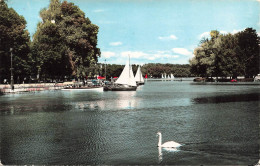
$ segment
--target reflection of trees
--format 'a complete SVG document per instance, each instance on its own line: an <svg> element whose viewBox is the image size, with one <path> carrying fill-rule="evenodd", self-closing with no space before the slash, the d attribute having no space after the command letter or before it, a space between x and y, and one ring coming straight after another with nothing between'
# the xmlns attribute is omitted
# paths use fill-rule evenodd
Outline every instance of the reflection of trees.
<svg viewBox="0 0 260 166"><path fill-rule="evenodd" d="M241 94L225 95L221 96L207 97L194 98L193 101L193 102L198 104L209 103L219 103L236 102L242 102L255 101L259 101L260 99L260 95L258 93L255 93L251 94Z"/></svg>
<svg viewBox="0 0 260 166"><path fill-rule="evenodd" d="M123 92L112 92L113 94L114 95L110 98L103 100L102 99L100 100L87 101L83 101L75 103L75 108L81 110L81 111L98 110L104 111L107 110L113 110L128 109L132 109L137 108L140 102L140 99L136 97L132 97L137 93L135 91L131 91L125 92L121 91Z"/></svg>
<svg viewBox="0 0 260 166"><path fill-rule="evenodd" d="M116 95L117 95L119 100L116 101L115 104L117 108L122 109L128 109L135 108L136 106L136 99L138 98L133 98L133 96L137 93L134 91L132 92L117 92Z"/></svg>

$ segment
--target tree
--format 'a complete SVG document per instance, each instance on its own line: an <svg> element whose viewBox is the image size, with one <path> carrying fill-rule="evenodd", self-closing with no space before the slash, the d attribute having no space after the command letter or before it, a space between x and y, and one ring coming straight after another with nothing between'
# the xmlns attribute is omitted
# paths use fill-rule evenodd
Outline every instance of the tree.
<svg viewBox="0 0 260 166"><path fill-rule="evenodd" d="M221 76L227 77L229 76L230 77L237 78L237 76L242 74L243 69L242 68L241 62L239 59L238 53L239 49L237 38L233 35L232 34L229 34L225 35L220 35L216 40L214 44L214 47L217 51L218 49L218 59L219 63L218 65Z"/></svg>
<svg viewBox="0 0 260 166"><path fill-rule="evenodd" d="M96 64L100 55L100 50L97 46L97 42L98 26L92 24L88 18L85 18L85 14L76 6L72 3L65 1L61 3L59 0L51 0L49 7L41 10L40 15L43 21L38 24L37 31L34 36L33 41L33 45L32 47L35 52L34 57L38 67L38 71L43 75L53 78L59 76L63 78L66 76L71 76L80 77L85 76L87 72L86 69L88 67L92 64Z"/></svg>
<svg viewBox="0 0 260 166"><path fill-rule="evenodd" d="M190 73L190 65L186 64L188 65L170 64L162 64L158 63L154 64L152 63L148 63L150 64L145 64L141 69L143 74L145 75L146 74L155 78L161 78L162 74L170 75L172 74L177 77L182 77L191 76Z"/></svg>
<svg viewBox="0 0 260 166"><path fill-rule="evenodd" d="M195 57L189 60L189 62L191 66L190 70L191 72L192 73L198 76L204 76L206 72L206 66L201 64L200 61L200 59L202 47L198 48L197 47L194 51L194 53Z"/></svg>
<svg viewBox="0 0 260 166"><path fill-rule="evenodd" d="M49 21L46 21L45 24L40 25L40 27L41 31L37 31L35 35L38 37L34 39L32 49L37 56L35 56L38 67L38 71L42 73L42 76L46 77L55 78L55 76L61 76L63 77L67 75L70 75L72 71L70 61L69 63L68 54L68 48L67 46L63 44L63 39L59 32L58 27L58 26L54 24Z"/></svg>
<svg viewBox="0 0 260 166"><path fill-rule="evenodd" d="M13 59L14 77L15 80L18 80L29 75L30 67L27 62L28 61L29 45L30 39L28 31L26 29L26 23L25 18L17 14L17 12L13 9L8 7L5 1L1 0L0 3L0 83L3 82L3 79L9 79L10 77L11 59L10 54L11 56L10 48L12 48Z"/></svg>
<svg viewBox="0 0 260 166"><path fill-rule="evenodd" d="M191 72L196 75L204 77L211 77L216 73L216 69L214 63L216 62L215 59L215 54L213 54L213 48L212 41L208 41L201 44L202 45L194 50L194 55L195 55L190 61L191 68Z"/></svg>
<svg viewBox="0 0 260 166"><path fill-rule="evenodd" d="M210 76L219 77L217 76L226 77L231 77L235 78L239 75L243 75L246 77L251 77L256 76L259 72L259 62L260 58L259 51L259 38L255 30L251 28L244 29L245 30L233 35L233 34L222 35L217 31L211 31L211 39L205 39L200 42L200 46L195 49L194 52L195 57L190 60L191 72L196 75L206 77Z"/></svg>
<svg viewBox="0 0 260 166"><path fill-rule="evenodd" d="M254 29L250 28L246 28L246 29L236 34L236 36L238 40L239 52L238 52L241 63L243 65L244 73L245 76L251 78L255 76L259 73L259 69L260 65L259 63L260 59L259 48L260 41L259 37Z"/></svg>

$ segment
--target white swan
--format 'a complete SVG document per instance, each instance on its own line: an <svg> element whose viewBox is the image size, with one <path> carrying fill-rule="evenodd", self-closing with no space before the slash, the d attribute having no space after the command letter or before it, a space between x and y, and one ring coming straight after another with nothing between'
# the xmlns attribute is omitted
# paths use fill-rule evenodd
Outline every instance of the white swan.
<svg viewBox="0 0 260 166"><path fill-rule="evenodd" d="M260 159L257 164L254 166L260 166Z"/></svg>
<svg viewBox="0 0 260 166"><path fill-rule="evenodd" d="M159 136L158 147L167 148L176 148L181 146L182 145L178 143L173 141L166 142L162 144L162 135L160 131L159 133L158 131L157 136Z"/></svg>

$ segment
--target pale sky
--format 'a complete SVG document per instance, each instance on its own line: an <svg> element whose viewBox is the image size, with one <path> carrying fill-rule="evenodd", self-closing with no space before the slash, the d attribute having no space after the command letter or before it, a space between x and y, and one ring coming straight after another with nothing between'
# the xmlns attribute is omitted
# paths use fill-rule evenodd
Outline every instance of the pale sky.
<svg viewBox="0 0 260 166"><path fill-rule="evenodd" d="M99 63L104 63L105 59L107 63L120 64L124 64L128 59L129 54L131 58L131 63L138 64L157 63L189 64L188 60L192 57L194 48L197 47L202 37L208 37L211 30L217 30L223 33L235 33L248 27L255 28L260 35L260 18L259 14L260 8L260 0L67 0L78 6L93 23L99 26L98 41L98 46L101 50L101 58L99 58ZM9 7L13 7L19 14L24 16L27 22L27 28L32 36L36 32L37 23L40 21L39 14L40 9L48 6L50 0L8 0Z"/></svg>

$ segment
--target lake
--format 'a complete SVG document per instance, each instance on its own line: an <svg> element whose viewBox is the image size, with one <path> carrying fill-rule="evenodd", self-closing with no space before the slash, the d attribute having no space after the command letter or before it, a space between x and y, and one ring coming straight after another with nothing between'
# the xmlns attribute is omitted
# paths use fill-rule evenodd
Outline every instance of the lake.
<svg viewBox="0 0 260 166"><path fill-rule="evenodd" d="M0 96L0 121L1 153L0 158L3 164L14 165L36 164L38 165L49 164L53 165L58 164L104 164L108 165L127 164L146 164L197 165L201 164L230 165L255 165L259 159L259 130L260 86L212 85L197 85L187 81L149 81L143 86L138 87L137 92L124 92L64 91L60 90L18 94L12 94ZM162 134L162 142L175 141L183 145L177 150L157 148L158 138L156 134L159 130Z"/></svg>

